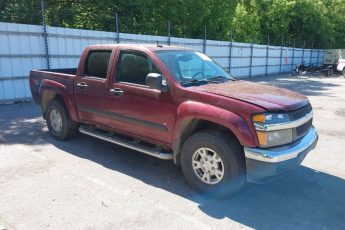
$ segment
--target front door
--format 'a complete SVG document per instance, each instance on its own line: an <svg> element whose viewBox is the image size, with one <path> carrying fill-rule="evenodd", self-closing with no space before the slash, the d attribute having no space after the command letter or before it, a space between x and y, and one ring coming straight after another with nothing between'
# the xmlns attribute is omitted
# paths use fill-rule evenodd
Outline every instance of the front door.
<svg viewBox="0 0 345 230"><path fill-rule="evenodd" d="M173 131L174 117L176 109L170 92L161 92L157 90L150 89L146 84L146 77L148 73L161 73L151 59L143 53L137 51L121 50L116 67L114 83L110 86L109 93L104 100L105 106L112 119L109 119L109 123L114 127L128 133L166 143L171 143L172 135Z"/></svg>

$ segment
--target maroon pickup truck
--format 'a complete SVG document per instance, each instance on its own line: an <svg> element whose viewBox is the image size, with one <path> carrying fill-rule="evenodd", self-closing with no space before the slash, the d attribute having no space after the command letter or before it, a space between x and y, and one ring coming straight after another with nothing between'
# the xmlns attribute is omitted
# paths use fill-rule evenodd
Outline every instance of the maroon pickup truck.
<svg viewBox="0 0 345 230"><path fill-rule="evenodd" d="M79 132L107 141L162 159L173 160L175 164L180 164L187 181L200 191L213 195L221 196L229 194L237 190L247 181L262 183L289 172L300 164L308 152L314 148L319 138L312 124L313 112L307 97L285 89L237 80L228 74L217 64L205 54L181 47L153 45L94 45L86 48L76 69L32 70L29 78L32 95L35 103L41 106L42 112L52 136L60 140L66 139Z"/></svg>

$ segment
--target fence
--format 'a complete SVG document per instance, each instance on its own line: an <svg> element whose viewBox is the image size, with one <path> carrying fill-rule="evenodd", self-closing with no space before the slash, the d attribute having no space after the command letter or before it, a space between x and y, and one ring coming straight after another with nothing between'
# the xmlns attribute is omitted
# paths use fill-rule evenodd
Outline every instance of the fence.
<svg viewBox="0 0 345 230"><path fill-rule="evenodd" d="M5 23L0 22L0 103L13 100L17 100L31 97L28 82L28 77L30 69L61 68L69 68L76 67L83 49L90 44L123 43L154 43L158 42L163 45L175 45L189 47L205 53L211 57L234 76L240 78L291 72L294 64L304 62L316 65L323 64L324 50L295 48L222 41L218 41L203 39L194 39L180 38L168 36L157 36L111 32L98 31L74 29L36 25Z"/></svg>

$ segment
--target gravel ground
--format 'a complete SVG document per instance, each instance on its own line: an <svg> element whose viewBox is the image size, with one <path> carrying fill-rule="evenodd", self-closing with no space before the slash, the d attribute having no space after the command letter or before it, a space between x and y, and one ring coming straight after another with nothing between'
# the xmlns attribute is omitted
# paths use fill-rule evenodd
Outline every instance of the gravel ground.
<svg viewBox="0 0 345 230"><path fill-rule="evenodd" d="M188 186L179 167L168 161L163 161L80 134L76 138L65 142L57 141L50 136L45 123L40 114L40 109L31 103L4 105L0 107L0 229L162 229L318 229L345 229L345 141L345 79L341 76L330 78L316 76L292 77L286 76L249 79L266 84L272 84L292 89L308 96L314 108L314 123L320 135L319 143L295 172L274 182L262 185L249 184L239 192L224 200L213 200L199 195Z"/></svg>

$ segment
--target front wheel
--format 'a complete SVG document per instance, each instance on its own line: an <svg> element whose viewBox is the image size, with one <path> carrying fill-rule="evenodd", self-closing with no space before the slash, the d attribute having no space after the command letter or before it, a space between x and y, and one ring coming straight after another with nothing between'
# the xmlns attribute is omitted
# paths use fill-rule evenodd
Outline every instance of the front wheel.
<svg viewBox="0 0 345 230"><path fill-rule="evenodd" d="M208 130L197 133L192 136L184 143L181 154L181 164L182 170L188 182L195 188L203 193L211 196L222 197L235 192L240 189L246 180L246 176L245 163L243 151L239 143L230 137L228 134L212 130Z"/></svg>
<svg viewBox="0 0 345 230"><path fill-rule="evenodd" d="M47 112L46 110L47 124L48 128L53 137L60 140L64 140L69 138L76 134L78 126L78 124L77 123L72 121L69 117L66 109L63 102L60 100L54 99L48 103Z"/></svg>

